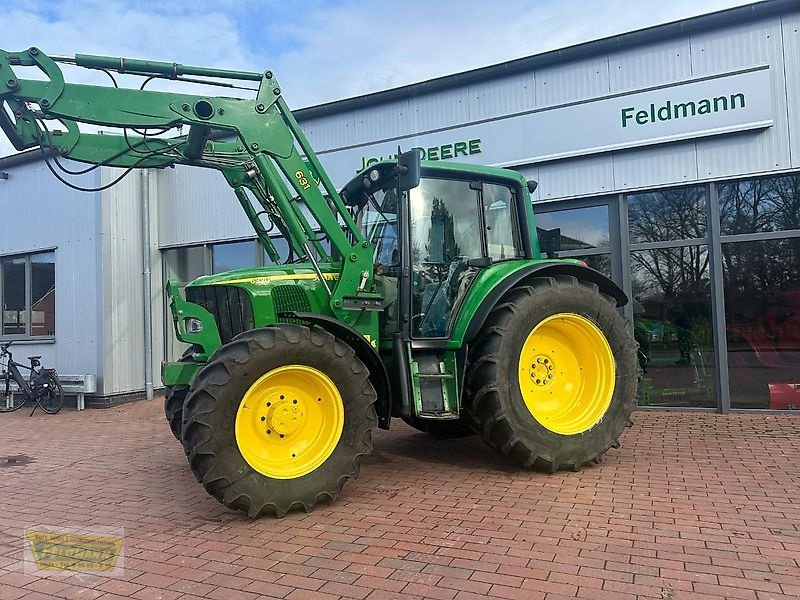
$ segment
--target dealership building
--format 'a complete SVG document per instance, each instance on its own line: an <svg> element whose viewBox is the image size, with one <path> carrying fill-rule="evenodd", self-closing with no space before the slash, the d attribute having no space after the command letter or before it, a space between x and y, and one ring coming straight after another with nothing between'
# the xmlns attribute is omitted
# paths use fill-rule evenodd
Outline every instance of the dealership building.
<svg viewBox="0 0 800 600"><path fill-rule="evenodd" d="M790 410L800 408L800 5L795 1L771 0L645 29L397 88L298 110L295 114L335 185L343 185L361 168L412 147L423 148L426 158L509 167L538 182L534 197L535 222L551 256L579 258L613 278L633 300L624 309L640 345L641 406L693 410ZM1 340L16 339L15 359L34 353L63 373L97 375L98 391L87 402L101 407L144 396L149 363L158 389L160 360L181 354L164 301L164 284L169 277L185 283L203 274L269 263L233 193L218 172L183 167L135 172L107 191L77 192L52 178L38 150L0 159L0 300L3 306ZM119 170L103 167L71 178L78 186L97 188L117 178ZM149 303L152 334L146 324L145 305Z"/></svg>

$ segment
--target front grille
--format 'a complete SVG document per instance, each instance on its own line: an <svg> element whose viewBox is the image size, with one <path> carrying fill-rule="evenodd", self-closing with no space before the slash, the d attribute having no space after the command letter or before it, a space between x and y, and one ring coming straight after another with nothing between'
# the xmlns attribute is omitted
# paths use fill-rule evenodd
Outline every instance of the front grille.
<svg viewBox="0 0 800 600"><path fill-rule="evenodd" d="M277 315L284 312L307 312L311 310L308 299L302 287L297 285L287 284L285 285L279 285L273 288L272 293L272 297Z"/></svg>
<svg viewBox="0 0 800 600"><path fill-rule="evenodd" d="M186 301L200 305L208 311L215 319L222 343L227 343L238 334L254 328L254 322L252 306L248 293L244 289L234 286L215 285L211 286L186 287Z"/></svg>

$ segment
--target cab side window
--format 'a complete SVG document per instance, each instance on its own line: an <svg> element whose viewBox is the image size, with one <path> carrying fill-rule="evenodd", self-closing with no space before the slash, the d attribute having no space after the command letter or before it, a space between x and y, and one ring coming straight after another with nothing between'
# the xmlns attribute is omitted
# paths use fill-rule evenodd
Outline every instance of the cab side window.
<svg viewBox="0 0 800 600"><path fill-rule="evenodd" d="M483 206L485 233L487 248L487 255L495 261L517 258L524 255L517 225L516 202L511 189L503 185L483 183Z"/></svg>

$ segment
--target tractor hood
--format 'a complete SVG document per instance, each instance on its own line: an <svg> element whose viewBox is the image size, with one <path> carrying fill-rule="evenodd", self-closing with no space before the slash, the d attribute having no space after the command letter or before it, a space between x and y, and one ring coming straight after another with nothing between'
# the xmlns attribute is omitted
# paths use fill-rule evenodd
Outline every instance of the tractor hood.
<svg viewBox="0 0 800 600"><path fill-rule="evenodd" d="M318 277L309 263L298 263L293 265L279 265L239 269L216 274L201 276L190 283L187 287L193 287L215 285L243 285L262 286L284 281L314 280ZM339 264L332 264L320 263L320 268L323 272L324 277L329 280L336 280L341 269Z"/></svg>

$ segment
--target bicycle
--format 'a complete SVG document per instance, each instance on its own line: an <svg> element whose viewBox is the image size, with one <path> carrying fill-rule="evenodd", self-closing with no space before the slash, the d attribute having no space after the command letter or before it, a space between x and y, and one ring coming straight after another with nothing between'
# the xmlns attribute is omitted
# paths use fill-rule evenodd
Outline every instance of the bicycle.
<svg viewBox="0 0 800 600"><path fill-rule="evenodd" d="M62 386L54 369L44 369L40 363L41 356L29 356L30 367L14 361L12 353L8 349L12 342L0 344L0 359L7 358L6 364L0 373L0 383L4 384L4 405L0 404L0 412L12 412L22 408L27 402L36 402L29 416L32 416L38 407L48 414L56 414L61 410L64 398ZM10 386L12 381L16 383L20 393L14 393ZM24 369L30 372L27 381L23 376L20 369Z"/></svg>

